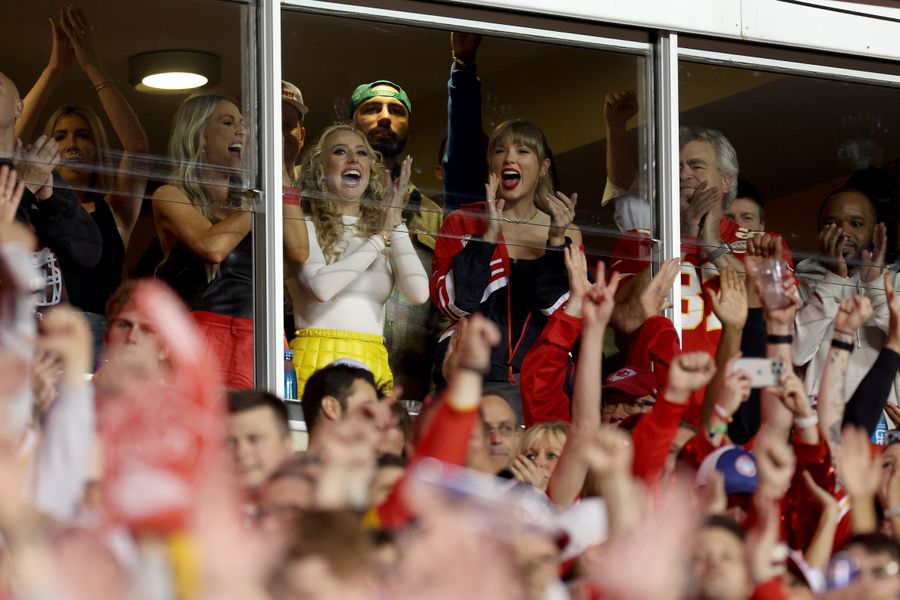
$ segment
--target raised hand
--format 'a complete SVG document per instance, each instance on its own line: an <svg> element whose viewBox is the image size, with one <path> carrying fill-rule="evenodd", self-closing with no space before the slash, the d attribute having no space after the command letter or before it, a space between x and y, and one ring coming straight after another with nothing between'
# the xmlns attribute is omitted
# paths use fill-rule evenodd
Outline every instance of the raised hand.
<svg viewBox="0 0 900 600"><path fill-rule="evenodd" d="M581 248L567 247L563 251L568 276L569 296L564 312L572 316L581 317L583 301L591 286L590 282L587 276L587 262L584 252Z"/></svg>
<svg viewBox="0 0 900 600"><path fill-rule="evenodd" d="M457 363L460 368L485 373L490 369L491 349L500 342L501 336L498 327L492 322L480 314L476 313L466 318L468 324L454 335L460 335L456 352L460 355Z"/></svg>
<svg viewBox="0 0 900 600"><path fill-rule="evenodd" d="M6 165L0 167L0 223L12 223L24 192L25 185L23 181L18 181L16 170Z"/></svg>
<svg viewBox="0 0 900 600"><path fill-rule="evenodd" d="M788 269L784 269L781 283L785 296L788 300L788 304L780 308L763 305L768 333L789 332L793 324L799 304L799 295L793 273ZM765 298L762 281L755 279L756 292L759 298Z"/></svg>
<svg viewBox="0 0 900 600"><path fill-rule="evenodd" d="M455 58L466 64L470 64L475 62L478 48L483 37L479 34L455 32L451 32L450 41L452 51Z"/></svg>
<svg viewBox="0 0 900 600"><path fill-rule="evenodd" d="M736 354L726 365L727 372L722 381L721 388L716 404L729 415L733 415L738 409L742 403L748 399L752 390L751 374L743 370L732 371L732 367L738 358L740 358L740 354Z"/></svg>
<svg viewBox="0 0 900 600"><path fill-rule="evenodd" d="M615 305L615 296L620 279L619 274L614 272L610 277L609 282L606 281L605 266L602 260L597 263L596 281L588 290L583 300L582 313L585 329L594 329L600 331L604 330L609 322Z"/></svg>
<svg viewBox="0 0 900 600"><path fill-rule="evenodd" d="M791 411L795 418L801 418L811 416L815 411L810 402L804 384L798 375L794 371L782 373L779 381L781 385L777 393L779 398L786 408Z"/></svg>
<svg viewBox="0 0 900 600"><path fill-rule="evenodd" d="M386 192L381 204L382 220L382 234L389 237L394 227L402 223L402 211L406 192L408 188L411 172L412 156L407 156L401 164L400 176L394 181L389 172L385 171L385 186Z"/></svg>
<svg viewBox="0 0 900 600"><path fill-rule="evenodd" d="M500 179L496 173L491 172L489 175L489 182L485 185L486 191L486 205L487 217L486 231L484 235L484 240L490 243L497 243L501 229L503 208L505 204L505 200L501 198L497 199L497 191L499 187Z"/></svg>
<svg viewBox="0 0 900 600"><path fill-rule="evenodd" d="M607 93L604 104L604 114L607 124L620 124L624 125L628 120L637 114L638 110L637 96L635 90L620 90Z"/></svg>
<svg viewBox="0 0 900 600"><path fill-rule="evenodd" d="M617 427L611 427L603 426L587 438L581 441L582 446L579 453L592 471L598 478L617 477L630 477L633 458L633 447L629 436Z"/></svg>
<svg viewBox="0 0 900 600"><path fill-rule="evenodd" d="M664 309L672 305L668 300L674 281L680 271L681 267L679 258L674 258L662 263L658 272L651 279L647 268L637 276L634 290L625 302L621 302L616 305L611 321L613 328L628 335L641 326L647 318L658 314Z"/></svg>
<svg viewBox="0 0 900 600"><path fill-rule="evenodd" d="M881 486L882 469L879 461L872 456L868 433L863 429L852 426L845 426L842 433L842 445L838 471L844 487L851 498L860 498L873 499Z"/></svg>
<svg viewBox="0 0 900 600"><path fill-rule="evenodd" d="M712 356L704 352L690 352L676 355L672 361L668 375L668 379L665 396L668 401L681 404L687 402L691 393L707 385L712 378L716 371L715 361Z"/></svg>
<svg viewBox="0 0 900 600"><path fill-rule="evenodd" d="M855 295L842 300L839 306L839 309L834 321L834 328L837 332L851 335L855 334L856 330L866 322L872 314L873 308L870 301L867 297Z"/></svg>
<svg viewBox="0 0 900 600"><path fill-rule="evenodd" d="M566 231L573 223L575 216L575 207L577 203L577 194L573 194L568 196L561 192L557 191L554 195L547 194L544 199L544 203L538 204L538 208L549 215L551 220L548 236L550 244L554 246L559 246L565 243L565 237Z"/></svg>
<svg viewBox="0 0 900 600"><path fill-rule="evenodd" d="M884 223L878 223L875 227L873 241L873 250L870 251L866 249L862 251L861 259L862 263L859 270L860 280L864 283L869 283L881 276L884 272L884 267L887 245L887 238L886 227Z"/></svg>
<svg viewBox="0 0 900 600"><path fill-rule="evenodd" d="M745 285L742 278L730 267L725 266L720 273L720 290L709 293L714 313L724 325L737 329L743 329L748 313L748 303Z"/></svg>
<svg viewBox="0 0 900 600"><path fill-rule="evenodd" d="M837 512L838 504L836 498L825 489L818 485L808 471L804 471L803 476L804 482L818 505L825 511L832 511Z"/></svg>
<svg viewBox="0 0 900 600"><path fill-rule="evenodd" d="M840 277L844 278L848 277L848 269L846 261L843 255L845 247L845 242L846 238L839 226L833 223L828 223L819 231L818 238L819 248L823 264L829 270Z"/></svg>
<svg viewBox="0 0 900 600"><path fill-rule="evenodd" d="M73 6L68 6L60 11L60 26L70 42L75 55L83 70L87 71L91 67L96 67L99 63L93 44L93 26L84 15L80 8Z"/></svg>
<svg viewBox="0 0 900 600"><path fill-rule="evenodd" d="M782 498L790 486L796 464L796 459L792 447L769 431L765 430L758 436L753 448L753 453L756 460L759 473L759 483L757 492L761 497L773 500L778 500Z"/></svg>
<svg viewBox="0 0 900 600"><path fill-rule="evenodd" d="M47 200L52 194L53 180L52 176L53 171L60 160L58 143L51 137L42 134L33 145L24 148L17 161L16 167L21 179L38 200Z"/></svg>
<svg viewBox="0 0 900 600"><path fill-rule="evenodd" d="M47 67L52 71L57 72L65 71L73 64L75 57L74 51L68 37L62 28L50 17L49 21L51 29L51 52ZM62 22L63 11L61 11L60 18Z"/></svg>

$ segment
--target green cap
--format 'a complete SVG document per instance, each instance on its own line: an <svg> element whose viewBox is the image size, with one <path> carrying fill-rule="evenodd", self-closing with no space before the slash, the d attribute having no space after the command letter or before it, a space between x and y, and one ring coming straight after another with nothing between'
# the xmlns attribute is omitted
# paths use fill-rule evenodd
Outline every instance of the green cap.
<svg viewBox="0 0 900 600"><path fill-rule="evenodd" d="M411 102L407 94L399 85L387 80L379 80L366 84L362 84L356 88L351 97L351 115L356 112L359 106L373 97L388 97L395 98L401 102L406 108L409 113L412 113ZM393 87L397 91L383 90L373 90L373 88L383 85Z"/></svg>

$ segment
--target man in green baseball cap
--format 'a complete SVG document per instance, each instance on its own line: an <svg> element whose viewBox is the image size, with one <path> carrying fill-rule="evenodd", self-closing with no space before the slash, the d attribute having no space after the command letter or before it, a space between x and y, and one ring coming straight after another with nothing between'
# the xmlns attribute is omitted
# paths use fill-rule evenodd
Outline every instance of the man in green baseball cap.
<svg viewBox="0 0 900 600"><path fill-rule="evenodd" d="M405 148L408 136L411 103L407 94L398 84L385 80L380 80L358 86L351 96L351 111L355 127L365 133L373 147L380 152L388 163L393 163Z"/></svg>
<svg viewBox="0 0 900 600"><path fill-rule="evenodd" d="M420 400L428 391L428 378L422 375L422 364L430 364L437 332L440 328L436 323L440 314L429 304L411 306L400 296L396 287L386 306L386 341L391 351L391 366L397 382L403 386L405 397ZM382 155L385 166L395 178L399 175L400 163L405 156L412 106L410 98L401 86L388 80L378 80L357 86L350 98L350 110L354 127L364 133L373 147ZM443 209L410 182L403 201L403 217L412 237L416 251L426 270L430 271L436 235L442 225Z"/></svg>

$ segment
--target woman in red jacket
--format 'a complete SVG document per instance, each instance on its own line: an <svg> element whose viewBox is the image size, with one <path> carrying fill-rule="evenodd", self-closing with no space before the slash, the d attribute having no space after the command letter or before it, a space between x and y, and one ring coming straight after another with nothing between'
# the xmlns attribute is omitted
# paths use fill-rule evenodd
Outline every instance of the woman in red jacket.
<svg viewBox="0 0 900 600"><path fill-rule="evenodd" d="M518 376L522 361L530 346L538 338L547 318L568 299L568 282L561 249L571 244L581 246L581 233L573 224L577 196L553 191L551 152L543 133L533 122L513 120L500 124L490 137L488 148L490 172L485 201L466 206L452 213L446 218L436 245L431 283L431 298L443 313L456 321L476 311L484 314L501 329L502 340L492 353L490 368L485 377L485 387L503 389L515 398L517 414L521 420L521 403L518 386ZM452 327L442 341L445 349Z"/></svg>

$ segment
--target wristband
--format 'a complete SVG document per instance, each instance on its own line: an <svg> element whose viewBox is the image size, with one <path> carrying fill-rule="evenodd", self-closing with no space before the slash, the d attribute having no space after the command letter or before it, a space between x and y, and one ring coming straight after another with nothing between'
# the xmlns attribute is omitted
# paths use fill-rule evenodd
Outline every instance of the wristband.
<svg viewBox="0 0 900 600"><path fill-rule="evenodd" d="M727 254L733 254L734 251L731 245L724 241L721 241L719 247L710 252L707 256L708 261L713 263L724 255Z"/></svg>
<svg viewBox="0 0 900 600"><path fill-rule="evenodd" d="M472 60L471 62L466 62L459 58L455 53L456 52L451 51L452 59L455 64L460 67L465 68L472 65L476 61Z"/></svg>
<svg viewBox="0 0 900 600"><path fill-rule="evenodd" d="M717 435L724 435L727 431L727 425L723 424L713 427L708 427L707 430L710 438Z"/></svg>
<svg viewBox="0 0 900 600"><path fill-rule="evenodd" d="M290 187L283 187L283 205L298 206L298 208L301 204L301 197L299 189Z"/></svg>
<svg viewBox="0 0 900 600"><path fill-rule="evenodd" d="M95 85L95 92L99 92L105 88L114 85L114 83L111 79L107 79L100 82Z"/></svg>
<svg viewBox="0 0 900 600"><path fill-rule="evenodd" d="M766 342L769 344L791 344L793 341L793 335L778 335L768 334L766 337Z"/></svg>
<svg viewBox="0 0 900 600"><path fill-rule="evenodd" d="M884 511L884 517L891 518L895 517L900 516L900 505L896 505Z"/></svg>
<svg viewBox="0 0 900 600"><path fill-rule="evenodd" d="M853 344L849 342L845 342L836 339L832 339L831 344L832 347L850 352L853 352L854 348Z"/></svg>
<svg viewBox="0 0 900 600"><path fill-rule="evenodd" d="M720 404L715 404L713 408L716 415L723 421L727 424L734 422L732 417Z"/></svg>
<svg viewBox="0 0 900 600"><path fill-rule="evenodd" d="M799 417L794 419L794 426L799 429L807 429L816 426L819 422L819 418L817 413L814 413L809 416L805 417Z"/></svg>

